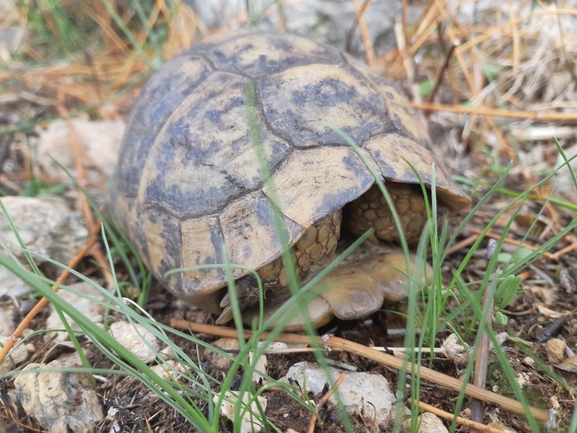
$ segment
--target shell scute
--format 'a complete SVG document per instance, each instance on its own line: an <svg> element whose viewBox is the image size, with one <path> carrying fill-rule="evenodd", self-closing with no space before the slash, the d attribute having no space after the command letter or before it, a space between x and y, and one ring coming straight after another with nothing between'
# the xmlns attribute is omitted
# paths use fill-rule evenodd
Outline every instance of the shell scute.
<svg viewBox="0 0 577 433"><path fill-rule="evenodd" d="M261 33L253 33L249 32L230 39L206 51L206 55L217 70L229 72L252 77L258 77L275 73L297 66L315 63L335 64L343 62L340 54L336 51L310 41L289 35L270 34L264 39Z"/></svg>
<svg viewBox="0 0 577 433"><path fill-rule="evenodd" d="M224 239L219 219L216 215L199 218L189 219L181 222L182 243L181 258L183 268L188 268L223 263L222 256L224 249ZM224 270L219 268L201 268L184 272L182 286L173 289L179 292L179 297L186 299L192 295L208 291L220 286L225 278Z"/></svg>
<svg viewBox="0 0 577 433"><path fill-rule="evenodd" d="M406 97L401 94L388 80L373 71L369 67L348 55L344 54L343 56L346 62L362 80L368 83L380 96L386 107L386 114L388 119L387 132L398 132L412 138L420 144L427 146L431 146L431 142L428 133L428 129L421 121Z"/></svg>
<svg viewBox="0 0 577 433"><path fill-rule="evenodd" d="M354 150L350 147L341 146L332 148L330 152L321 147L294 151L288 160L283 163L273 175L271 184L265 186L264 191L269 197L276 198L278 207L284 215L304 227L309 227L320 219L331 214L359 196L371 186L374 180L370 173Z"/></svg>
<svg viewBox="0 0 577 433"><path fill-rule="evenodd" d="M305 66L299 66L257 80L257 92L262 105L263 115L272 130L288 142L297 147L306 147L326 145L346 144L345 139L324 124L328 123L336 126L352 137L357 143L361 143L370 137L385 130L386 120L383 115L386 107L378 94L356 77L342 65L329 65L316 64Z"/></svg>
<svg viewBox="0 0 577 433"><path fill-rule="evenodd" d="M251 139L246 114L244 95L245 77L218 72L211 75L203 84L203 92L194 92L176 109L159 134L146 162L141 182L139 196L142 203L161 206L184 218L188 218L217 213L231 200L238 196L256 189L262 182L257 153ZM274 166L284 159L289 150L287 145L271 137L263 142L269 165Z"/></svg>
<svg viewBox="0 0 577 433"><path fill-rule="evenodd" d="M421 181L427 185L431 185L431 166L435 163L435 183L443 201L452 209L459 209L467 205L470 200L466 195L455 188L453 182L443 169L442 162L438 161L430 151L413 140L398 134L387 134L382 136L374 137L362 146L378 164L383 178L398 182L417 184ZM415 169L419 174L420 178L415 174Z"/></svg>
<svg viewBox="0 0 577 433"><path fill-rule="evenodd" d="M280 228L276 226L273 207L269 198L259 190L234 201L225 208L220 217L220 221L223 231L225 242L229 249L228 253L230 262L236 264L242 264L256 270L266 263L279 256L283 247L282 238L279 232ZM282 217L282 230L284 230L284 237L292 244L301 236L304 231L303 227L286 217ZM243 270L235 270L232 274L236 277L248 273Z"/></svg>
<svg viewBox="0 0 577 433"><path fill-rule="evenodd" d="M164 274L170 270L182 267L181 258L181 238L180 222L170 214L165 212L161 209L154 208L150 209L142 210L137 217L142 229L142 233L145 234L145 250L137 244L139 248L139 252L143 253L149 267L155 271L155 275L163 285L176 288L181 287L182 283L181 279L181 275L177 273L167 276Z"/></svg>
<svg viewBox="0 0 577 433"><path fill-rule="evenodd" d="M133 108L120 154L116 177L117 188L124 192L130 197L135 197L138 189L138 184L145 161L158 133L166 121L187 96L204 80L211 74L211 68L201 57L189 57L183 56L174 59L166 64L164 68L148 81L143 90L139 99Z"/></svg>

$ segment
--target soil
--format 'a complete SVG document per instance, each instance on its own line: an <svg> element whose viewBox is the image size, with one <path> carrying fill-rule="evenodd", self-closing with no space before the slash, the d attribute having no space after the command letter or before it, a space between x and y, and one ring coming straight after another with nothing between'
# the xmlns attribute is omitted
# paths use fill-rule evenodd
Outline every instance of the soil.
<svg viewBox="0 0 577 433"><path fill-rule="evenodd" d="M511 337L503 343L509 362L532 407L557 410L558 432L567 431L575 406L575 390L577 386L577 364L573 371L564 371L549 364L546 342L552 338L563 339L571 351L577 349L577 252L564 252L559 258L543 257L523 271L522 294L516 297L503 312L509 319L507 325L493 325L495 333L507 333ZM97 432L111 432L116 422L122 432L192 432L196 431L177 413L137 380L123 376L108 375L98 382L98 397L105 414L116 412L113 418L100 421ZM509 127L498 128L479 121L482 113L474 115L472 122L455 117L434 126L439 137L450 136L458 141L453 150L439 147L439 152L448 155L446 163L465 177L475 177L475 182L494 185L499 171L511 160L513 152L496 141L509 139ZM0 193L16 195L30 187L32 177L27 139L38 133L31 129L20 133L0 136ZM366 345L385 346L393 350L402 345L403 337L393 337L393 330L402 329L402 324L395 323L399 316L380 312L366 319L348 322L336 321L321 330ZM571 217L527 203L503 250L513 252L517 242L526 241L535 246L541 245L549 236L546 230L567 226ZM311 414L286 394L273 389L263 393L268 401L266 417L284 433L289 429L305 433ZM197 314L184 307L154 282L154 289L145 310L156 320L167 325L173 317L213 324L215 318L208 314ZM0 383L0 432L42 432L42 428L11 400L9 393L14 387L13 380L4 378ZM18 103L1 103L0 110L0 126L24 124L27 119L63 115L40 101L33 104L23 97ZM548 111L561 114L559 107L575 105L570 89L563 103L541 106L540 95L546 93L546 79L542 77L543 87L535 86L535 94L510 95L511 109L533 110L539 114ZM476 100L480 90L465 89L463 77L451 69L437 93L444 104ZM399 379L397 371L352 353L331 352L329 358L352 365L359 371L383 374L395 389ZM420 397L422 401L450 413L455 412L458 394L441 386L420 381ZM495 194L470 222L458 241L480 233L511 198ZM485 404L483 422L500 424L521 433L531 431L524 417L511 414L492 404ZM301 361L316 361L311 353L294 353L283 355L268 355L268 374L275 379L284 376L291 365ZM490 351L486 388L510 397L514 396L496 356ZM518 192L538 182L539 166L532 170L518 159L506 186ZM320 417L315 431L326 433L345 431L339 410L326 403L320 410ZM214 377L220 380L228 373L210 366L205 353L185 339L174 337L174 342ZM474 253L463 274L464 282L479 281L486 273L486 239L483 246ZM426 358L424 365L456 378L463 377L463 366L445 358L435 357L432 361ZM548 149L546 166L555 166L556 148L551 140L535 139L520 144L514 151L528 153L540 146ZM389 431L390 426L377 426L373 420L360 413L350 417L355 432ZM88 341L82 341L90 363L95 368L110 369L116 367ZM441 59L426 55L417 80L436 76ZM37 350L30 362L41 362L52 348L40 335L31 340ZM443 274L449 277L468 251L466 246L449 256L451 260L443 265ZM486 37L492 51L509 53L501 47L517 46L501 35L502 39ZM116 112L125 119L138 91L132 88ZM534 62L550 65L542 73L554 75L563 69L548 59L535 57ZM98 269L87 258L78 268L80 272L98 276ZM19 299L20 314L25 315L38 299ZM43 310L30 325L31 329L42 330L47 316ZM384 60L399 72L406 63L399 58ZM460 416L469 417L471 400L465 398L460 409ZM223 419L219 427L221 432L233 432L232 423ZM531 73L537 67L527 67L528 59L521 59L521 72ZM570 239L555 245L551 252L559 251L575 240ZM507 221L499 221L492 230L499 235ZM517 65L518 60L497 58L491 61ZM52 268L43 268L47 276L55 279L57 275ZM520 79L516 76L496 82L497 86ZM454 215L451 226L456 225L466 215ZM75 195L69 193L65 199L75 206ZM488 53L488 47L475 46L475 51ZM452 22L448 20L433 30L432 34ZM30 84L29 94L43 85ZM524 170L531 172L532 179L523 178ZM66 80L60 89L73 88ZM459 60L477 64L473 57ZM397 395L397 399L405 399L411 392L407 388L407 395ZM483 29L475 27L471 34L477 35ZM217 338L205 334L206 341L211 342ZM527 53L554 52L547 49ZM467 343L472 343L476 335L470 335ZM506 94L509 87L503 87L500 94ZM438 343L448 335L440 333ZM568 84L558 86L575 90ZM538 108L522 104L536 103ZM549 223L542 223L543 217L549 218ZM490 99L480 104L491 105ZM117 269L122 279L122 269Z"/></svg>
<svg viewBox="0 0 577 433"><path fill-rule="evenodd" d="M551 338L562 338L570 349L577 347L577 297L572 290L572 263L577 263L577 255L569 252L559 264L543 258L534 265L556 282L562 269L567 270L568 278L564 285L549 287L541 281L528 280L523 293L512 301L504 312L510 318L507 326L493 325L496 333L504 332L527 344L524 348L510 340L503 345L516 376L524 381L524 391L531 406L546 409L557 403L559 431L566 431L574 406L574 400L569 391L577 387L576 373L553 369L558 376L555 380L543 373L544 369L552 369L547 363L546 341ZM195 432L182 416L168 406L136 379L112 375L99 385L98 396L105 414L116 410L115 417L100 422L96 431L109 433L115 424L124 432ZM388 347L392 350L403 343L403 337L390 337L389 331L403 329L403 324L398 315L379 312L366 319L358 321L335 321L318 331L321 335L326 332L361 344ZM269 403L266 412L269 421L285 432L289 427L298 432L306 431L311 414L285 393L278 391L268 391L263 394ZM183 304L154 282L153 289L146 310L159 322L168 324L173 317L213 324L215 316L183 308ZM3 402L0 413L5 431L41 431L36 422L26 417L22 410L10 400L7 392L12 386L12 380L1 381ZM397 371L352 353L332 352L328 358L357 367L357 371L383 374L395 389L398 378ZM421 401L454 414L458 394L440 386L421 381ZM484 423L499 422L519 432L532 431L524 418L504 411L495 405L486 404ZM282 355L268 355L269 375L274 378L283 377L293 363L316 360L310 352ZM316 431L332 433L345 431L339 412L333 405L325 404L321 409ZM493 353L490 358L487 388L514 398L497 358ZM174 337L173 341L215 378L222 380L228 371L216 370L207 360L206 353L201 351L201 358L197 360L198 348L187 340ZM458 378L463 374L463 367L450 360L435 357L430 364L427 357L424 364L440 372ZM93 368L115 368L111 362L90 343L85 341L83 346ZM466 273L472 280L484 275L486 262L481 249L469 263ZM351 418L355 431L387 431L387 426L376 426L372 419L357 414ZM548 296L551 300L551 292L553 301L548 307L550 311L567 313L564 322L559 326L559 319L545 315L536 308ZM37 362L44 359L51 347L39 338L32 341L39 348L31 362ZM32 329L42 329L47 314L43 311L32 324ZM451 256L453 263L445 263L448 269L458 264L465 252L459 252ZM461 408L461 415L467 417L471 401L466 397ZM233 432L232 423L223 419L219 431ZM88 270L92 265L86 261L78 268ZM215 341L215 336L205 335L206 342Z"/></svg>
<svg viewBox="0 0 577 433"><path fill-rule="evenodd" d="M517 377L523 377L526 381L525 391L531 405L546 410L551 406L550 396L555 396L559 405L560 431L566 431L574 406L574 400L570 393L557 382L543 374L527 357L532 352L538 359L547 360L545 345L536 338L554 322L533 309L527 308L539 302L539 298L527 293L516 299L507 311L511 318L507 326L494 326L497 333L504 332L523 340L532 345L526 353L510 341L504 345L509 360ZM119 410L116 420L120 422L123 431L143 431L147 419L152 431L167 432L189 432L195 430L178 421L181 417L151 395L150 391L134 380L117 377L101 387L99 394L104 408L114 407ZM329 326L335 335L368 345L387 346L394 350L395 345L400 345L403 340L387 338L385 329L386 315L380 312L367 320L350 322L337 321ZM268 401L267 418L284 432L290 427L298 432L305 432L311 415L305 409L284 393L272 391L264 394ZM395 388L398 378L397 371L350 353L332 353L328 358L355 366L358 370L383 374ZM421 400L450 413L454 412L458 394L440 386L421 382ZM494 405L485 404L485 424L498 420L508 427L520 432L531 432L530 428L523 417L510 414ZM313 354L301 353L288 355L268 355L269 375L274 378L283 377L293 363L304 361L315 361ZM493 354L490 359L487 387L509 397L515 398L496 358ZM332 433L344 431L338 410L330 405L325 405L320 414L322 420L316 431ZM569 318L563 327L552 336L566 340L568 347L576 347L577 318ZM431 366L435 370L458 378L464 371L453 361L436 357ZM556 311L577 311L577 297L558 294L559 301L549 307ZM360 415L351 418L356 432L383 431L372 421ZM577 376L573 373L555 370L571 388L577 387ZM92 361L95 367L111 367L101 355L95 352ZM193 358L196 353L196 349L183 339L178 342ZM184 313L170 312L157 317L161 322ZM111 421L103 421L97 431L108 432L112 425ZM232 432L232 424L222 421L221 432ZM470 401L467 397L464 402L461 411L466 416ZM213 376L222 379L225 371L211 370ZM172 295L165 294L167 306ZM159 306L158 298L155 302L155 311Z"/></svg>
<svg viewBox="0 0 577 433"><path fill-rule="evenodd" d="M559 405L560 431L565 431L572 413L574 401L567 389L541 372L527 357L530 352L542 360L548 359L544 344L537 337L554 322L532 308L540 299L529 292L516 298L507 311L511 318L507 326L495 326L495 332L506 332L532 345L526 353L510 341L504 345L509 361L517 376L526 379L525 392L532 406L547 409L551 406L550 396L555 396ZM108 376L105 382L99 385L98 395L105 414L112 409L117 410L114 420L123 432L191 432L195 431L182 417L135 379L121 376ZM387 315L378 312L368 320L349 322L336 321L328 326L335 335L365 344L388 346L393 350L402 340L387 337L386 331ZM268 401L267 418L284 432L290 428L298 432L306 431L311 414L282 391L269 391L264 394ZM440 386L421 382L421 400L448 412L454 412L458 394ZM355 366L358 370L382 374L395 386L398 379L397 371L350 353L330 353L329 358ZM158 290L151 302L149 311L158 320L167 324L171 317L190 317L190 311L172 309L177 303L168 292ZM316 360L310 352L286 355L268 355L269 375L276 379L285 375L289 367L297 362ZM493 405L485 404L485 424L498 420L518 432L531 431L523 417L512 415ZM4 425L6 431L31 431L38 426L14 406L3 407ZM320 412L321 420L317 425L317 432L345 432L338 410L331 405L325 405ZM514 398L496 358L492 355L490 360L487 388ZM577 320L570 315L564 325L551 336L566 339L568 347L575 347ZM442 358L434 358L431 367L437 371L457 378L464 372L455 362ZM549 308L558 311L577 311L577 297L558 292L556 303ZM114 368L110 361L89 343L85 343L86 352L94 368ZM351 418L356 432L387 431L384 426L375 426L373 421L358 414ZM197 348L187 340L174 338L175 342L196 361ZM577 387L577 377L572 373L555 370L571 388ZM199 361L215 378L222 379L226 373L210 366L203 355ZM110 432L114 421L104 419L98 426L98 432ZM232 424L224 419L219 427L222 432L232 432ZM466 398L461 409L461 414L466 416L471 401ZM4 381L2 396L11 386L11 381ZM42 316L36 321L36 326L42 326ZM19 426L9 419L18 419ZM210 321L212 316L202 315ZM215 337L207 336L209 342ZM40 351L38 358L45 353Z"/></svg>

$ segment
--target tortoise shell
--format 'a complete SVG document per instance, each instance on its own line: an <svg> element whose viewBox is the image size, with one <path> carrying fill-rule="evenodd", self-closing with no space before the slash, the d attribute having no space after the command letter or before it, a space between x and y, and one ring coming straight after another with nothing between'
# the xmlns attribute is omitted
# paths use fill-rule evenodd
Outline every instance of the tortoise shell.
<svg viewBox="0 0 577 433"><path fill-rule="evenodd" d="M355 150L327 124L332 124L347 134L357 143L386 182L418 184L419 180L410 163L425 184L430 185L432 164L436 166L435 179L438 197L450 210L462 209L470 200L456 187L435 155L426 127L419 121L408 101L390 82L351 57L335 49L297 36L251 31L237 31L206 39L164 65L145 85L132 111L121 149L119 163L111 184L111 208L118 222L158 280L177 296L205 308L215 310L214 293L226 285L225 273L221 268L212 267L165 275L168 270L224 263L222 254L228 254L228 262L257 270L280 257L283 244L275 223L274 199L281 215L285 238L291 246L312 226L365 193L376 181ZM256 126L262 147L255 146L247 113L247 100L255 100ZM259 160L259 148L270 174L268 179ZM246 275L248 271L238 269L233 272L235 279Z"/></svg>

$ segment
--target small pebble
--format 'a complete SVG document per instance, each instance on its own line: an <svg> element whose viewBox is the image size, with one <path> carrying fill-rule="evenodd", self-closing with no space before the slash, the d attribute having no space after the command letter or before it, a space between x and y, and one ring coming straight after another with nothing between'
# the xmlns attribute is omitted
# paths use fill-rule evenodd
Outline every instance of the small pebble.
<svg viewBox="0 0 577 433"><path fill-rule="evenodd" d="M204 355L213 367L219 370L226 371L231 367L234 358L239 349L239 344L237 338L221 338L212 343L213 346L226 352L230 352L230 356L223 355L207 348L204 349Z"/></svg>
<svg viewBox="0 0 577 433"><path fill-rule="evenodd" d="M110 327L113 337L142 361L146 363L150 363L154 361L159 351L162 349L160 341L149 331L140 324L132 324L125 321L120 321L112 324Z"/></svg>
<svg viewBox="0 0 577 433"><path fill-rule="evenodd" d="M561 363L565 358L565 354L566 344L563 340L554 338L547 341L545 346L548 358L548 362L553 365Z"/></svg>
<svg viewBox="0 0 577 433"><path fill-rule="evenodd" d="M259 408L255 401L253 401L250 406L250 410L246 410L241 420L240 433L257 433L262 430L262 426L259 422ZM221 404L220 413L225 416L230 420L234 422L238 421L235 415L235 402L237 398L236 392L226 391L225 398ZM263 397L257 396L260 407L266 412L267 400ZM243 403L247 403L250 396L248 393L243 393ZM213 399L214 403L218 403L219 396L215 395Z"/></svg>

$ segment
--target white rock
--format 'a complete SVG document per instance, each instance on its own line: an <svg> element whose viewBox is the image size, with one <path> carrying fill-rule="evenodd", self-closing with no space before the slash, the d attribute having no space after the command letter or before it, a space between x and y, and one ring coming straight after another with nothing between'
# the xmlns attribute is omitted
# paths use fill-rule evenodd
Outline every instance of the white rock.
<svg viewBox="0 0 577 433"><path fill-rule="evenodd" d="M297 344L273 341L268 345L267 349L267 353L278 351L277 352L285 351L288 349L296 347L307 347L307 344Z"/></svg>
<svg viewBox="0 0 577 433"><path fill-rule="evenodd" d="M290 367L285 377L280 379L282 380L286 378L286 383L290 380L296 381L301 388L307 393L310 392L314 395L317 396L321 394L326 384L326 376L323 370L319 368L319 366L315 364L307 362L299 362Z"/></svg>
<svg viewBox="0 0 577 433"><path fill-rule="evenodd" d="M166 360L170 360L170 359L174 358L174 351L171 346L166 346L165 348L160 351L161 357Z"/></svg>
<svg viewBox="0 0 577 433"><path fill-rule="evenodd" d="M349 414L362 414L366 420L375 418L378 424L389 421L390 417L394 417L393 404L396 399L390 388L389 382L381 375L359 372L345 372L345 378L338 389L343 404ZM303 387L317 395L321 393L326 382L326 374L318 365L306 362L296 364L291 367L282 381L295 380ZM343 371L333 368L329 368L329 373L332 377L331 386ZM333 404L337 404L337 398L335 394L329 399Z"/></svg>
<svg viewBox="0 0 577 433"><path fill-rule="evenodd" d="M104 305L99 304L96 300L105 301L106 297L102 293L86 282L81 282L69 286L73 291L62 289L58 291L58 295L82 313L87 318L95 323L102 323L105 310ZM50 305L50 314L46 323L46 329L63 329L64 326L58 314L52 305ZM57 343L68 339L68 334L65 332L58 332L56 338ZM80 329L69 317L65 315L73 331ZM55 333L48 333L45 338L53 339ZM86 295L95 300L87 298ZM84 296L77 293L82 293Z"/></svg>
<svg viewBox="0 0 577 433"><path fill-rule="evenodd" d="M469 360L469 354L467 349L462 345L460 341L455 334L450 334L442 343L443 352L448 359L452 359L459 365L466 365Z"/></svg>
<svg viewBox="0 0 577 433"><path fill-rule="evenodd" d="M0 372L5 372L10 371L18 365L21 364L27 360L31 354L35 352L35 347L32 343L24 344L20 344L20 338L14 347L9 354L0 365ZM10 337L0 335L0 342L2 346L7 342Z"/></svg>
<svg viewBox="0 0 577 433"><path fill-rule="evenodd" d="M419 426L418 433L448 433L448 430L445 426L440 418L433 414L428 412L424 412L419 418ZM406 420L404 423L405 428L410 431L411 424L411 420Z"/></svg>
<svg viewBox="0 0 577 433"><path fill-rule="evenodd" d="M268 370L268 361L266 355L261 355L254 364L254 372L252 378L253 383L258 385L264 377L263 374L267 374ZM248 356L249 364L253 365L254 359L254 352L249 352ZM262 343L264 342L259 342L259 347Z"/></svg>
<svg viewBox="0 0 577 433"><path fill-rule="evenodd" d="M168 360L161 364L158 364L151 367L152 370L163 379L169 381L178 381L180 377L179 373L183 373L185 370L182 364L175 360Z"/></svg>
<svg viewBox="0 0 577 433"><path fill-rule="evenodd" d="M111 421L115 419L116 416L119 411L119 409L114 407L110 407L106 415L106 419Z"/></svg>
<svg viewBox="0 0 577 433"><path fill-rule="evenodd" d="M262 429L262 424L260 419L264 414L260 415L257 403L254 400L251 404L249 409L243 415L240 429L241 433L259 433ZM225 396L220 408L220 413L233 422L237 421L235 415L234 406L238 397L236 392L226 391ZM267 400L261 396L257 396L259 404L263 411L266 412ZM242 401L246 405L249 399L250 395L244 392ZM214 404L218 403L219 396L215 395L213 398Z"/></svg>
<svg viewBox="0 0 577 433"><path fill-rule="evenodd" d="M29 286L4 267L0 266L0 297L7 294L11 296L18 297L28 294L31 290ZM0 245L0 251L3 249Z"/></svg>
<svg viewBox="0 0 577 433"><path fill-rule="evenodd" d="M124 122L119 120L111 121L93 121L79 118L68 121L58 120L51 122L46 130L40 132L38 143L38 163L41 170L52 177L58 176L64 181L68 182L68 175L52 160L54 159L68 170L76 179L77 175L74 153L74 133L76 133L82 147L80 151L85 154L81 156L89 183L90 182L104 185L112 173L117 164L120 145L126 126Z"/></svg>
<svg viewBox="0 0 577 433"><path fill-rule="evenodd" d="M21 320L20 310L15 304L14 298L8 298L0 300L0 335L11 335L15 329L17 321Z"/></svg>
<svg viewBox="0 0 577 433"><path fill-rule="evenodd" d="M26 366L14 381L17 397L27 415L36 418L42 427L52 433L65 433L70 432L94 431L96 422L100 421L104 416L95 391L90 387L90 383L85 374L60 373L53 370L69 367L81 367L78 357L75 355L64 359L58 359L47 364L39 364L33 363ZM34 369L47 370L42 373L26 373Z"/></svg>
<svg viewBox="0 0 577 433"><path fill-rule="evenodd" d="M217 369L225 371L231 367L233 361L230 357L235 357L239 349L239 344L237 338L220 338L212 343L213 346L218 348L224 351L229 351L231 352L229 357L220 354L214 351L209 348L204 348L204 355L212 366Z"/></svg>
<svg viewBox="0 0 577 433"><path fill-rule="evenodd" d="M142 361L146 363L150 363L155 360L158 353L162 348L160 342L155 335L139 324L132 324L125 321L120 321L112 324L110 327L113 337Z"/></svg>
<svg viewBox="0 0 577 433"><path fill-rule="evenodd" d="M119 424L118 421L114 421L114 422L109 431L109 433L121 433L122 431L122 429Z"/></svg>
<svg viewBox="0 0 577 433"><path fill-rule="evenodd" d="M531 382L530 376L525 372L520 372L516 374L516 380L518 385L523 388L524 387L528 386Z"/></svg>
<svg viewBox="0 0 577 433"><path fill-rule="evenodd" d="M62 263L67 264L85 244L88 234L81 216L69 210L65 205L37 198L8 196L1 198L2 202L15 225L22 240L29 250ZM25 257L14 234L10 228L4 215L0 211L0 240L10 251L15 257L24 263ZM22 293L15 293L15 289L10 283L3 280L0 284L0 296L4 294L16 295ZM34 259L37 264L43 263L44 258L34 255ZM18 291L23 289L19 286Z"/></svg>

